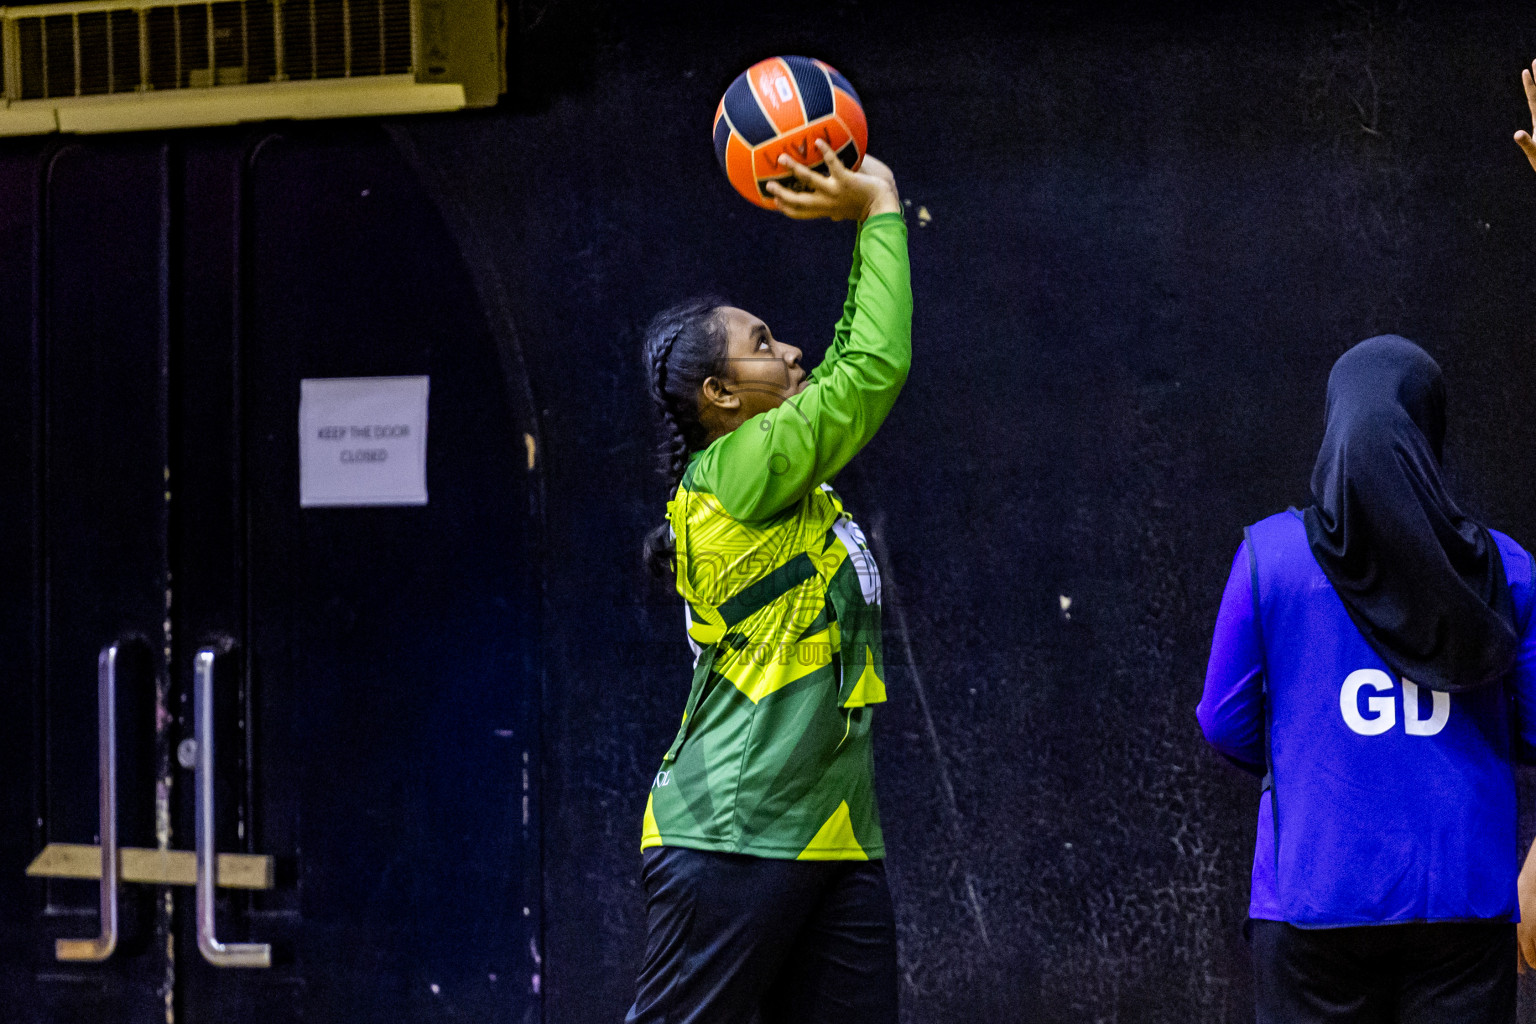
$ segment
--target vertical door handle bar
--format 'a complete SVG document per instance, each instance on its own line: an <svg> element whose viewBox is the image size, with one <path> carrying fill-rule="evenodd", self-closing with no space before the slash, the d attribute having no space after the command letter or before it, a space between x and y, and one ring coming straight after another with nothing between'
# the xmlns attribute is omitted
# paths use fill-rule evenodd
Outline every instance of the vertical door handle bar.
<svg viewBox="0 0 1536 1024"><path fill-rule="evenodd" d="M213 693L215 650L206 647L196 653L194 665L194 733L196 756L194 772L196 795L195 834L196 858L196 929L199 951L210 964L222 967L271 967L271 946L263 943L222 943L216 938L215 917L216 854L214 824L214 734Z"/></svg>
<svg viewBox="0 0 1536 1024"><path fill-rule="evenodd" d="M117 828L116 743L116 670L119 647L115 642L103 648L98 656L98 717L100 872L100 935L93 939L57 939L55 945L56 959L60 961L99 962L107 960L115 950L119 930L118 897L119 867Z"/></svg>

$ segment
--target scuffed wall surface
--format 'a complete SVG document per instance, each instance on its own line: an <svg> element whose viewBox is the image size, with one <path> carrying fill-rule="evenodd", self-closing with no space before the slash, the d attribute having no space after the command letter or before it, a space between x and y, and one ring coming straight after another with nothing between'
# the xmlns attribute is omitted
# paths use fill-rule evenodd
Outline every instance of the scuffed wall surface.
<svg viewBox="0 0 1536 1024"><path fill-rule="evenodd" d="M707 129L719 92L747 63L776 52L815 54L844 70L866 99L873 151L894 166L909 209L917 310L914 372L886 428L838 484L877 544L890 581L887 644L891 701L878 715L877 761L901 943L905 1021L1224 1022L1252 1019L1243 923L1257 786L1207 753L1193 718L1218 597L1243 525L1305 498L1329 365L1350 342L1387 330L1418 339L1445 365L1452 400L1448 462L1471 508L1528 545L1536 542L1531 285L1536 178L1509 137L1527 116L1516 76L1536 53L1528 10L1516 5L1278 5L1271 11L1059 5L1014 12L843 2L748 11L713 5L513 4L517 94L500 110L410 123L408 131L473 213L512 298L542 420L547 487L545 805L547 1020L567 1024L621 1019L643 942L637 842L646 789L679 715L688 680L677 599L642 575L637 549L666 499L653 467L638 331L653 311L687 294L716 290L765 318L778 336L819 354L839 309L852 228L789 223L750 208L730 191L714 163Z"/></svg>

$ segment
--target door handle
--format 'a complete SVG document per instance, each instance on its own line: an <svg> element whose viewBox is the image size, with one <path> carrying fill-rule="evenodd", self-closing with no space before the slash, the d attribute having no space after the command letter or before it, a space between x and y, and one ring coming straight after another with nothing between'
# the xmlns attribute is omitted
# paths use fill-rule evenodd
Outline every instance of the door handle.
<svg viewBox="0 0 1536 1024"><path fill-rule="evenodd" d="M119 646L115 642L103 648L98 656L98 720L100 871L100 934L95 939L57 939L55 945L56 960L72 962L99 962L107 960L112 954L118 941L118 882L119 866L117 828L116 743L116 671Z"/></svg>
<svg viewBox="0 0 1536 1024"><path fill-rule="evenodd" d="M199 952L214 967L271 967L271 946L264 943L223 943L216 938L215 911L216 861L214 823L214 735L213 694L215 651L205 647L194 656L194 736L196 747L194 775L196 803L195 827L196 867L196 930Z"/></svg>

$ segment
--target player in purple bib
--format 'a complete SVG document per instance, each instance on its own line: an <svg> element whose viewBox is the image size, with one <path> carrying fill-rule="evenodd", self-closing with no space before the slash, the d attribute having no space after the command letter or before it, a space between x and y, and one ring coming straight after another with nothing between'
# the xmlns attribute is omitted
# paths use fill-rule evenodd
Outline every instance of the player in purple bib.
<svg viewBox="0 0 1536 1024"><path fill-rule="evenodd" d="M1312 477L1313 505L1260 520L1246 530L1221 603L1198 721L1207 738L1227 759L1263 776L1249 913L1259 1022L1350 1021L1513 1021L1515 1009L1515 924L1518 919L1515 763L1536 756L1536 642L1532 558L1520 545L1461 513L1448 491L1440 468L1446 397L1439 367L1421 348L1398 336L1382 336L1357 344L1338 360L1329 378L1326 433Z"/></svg>

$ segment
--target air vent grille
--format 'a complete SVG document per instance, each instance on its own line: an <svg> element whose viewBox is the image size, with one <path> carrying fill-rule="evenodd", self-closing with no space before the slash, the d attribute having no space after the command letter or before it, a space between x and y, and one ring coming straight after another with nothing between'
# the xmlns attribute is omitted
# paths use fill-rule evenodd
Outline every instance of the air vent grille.
<svg viewBox="0 0 1536 1024"><path fill-rule="evenodd" d="M4 77L6 96L13 101L328 79L363 78L413 74L414 29L412 0L226 0L222 2L102 3L98 1L47 8L11 8L7 13Z"/></svg>

